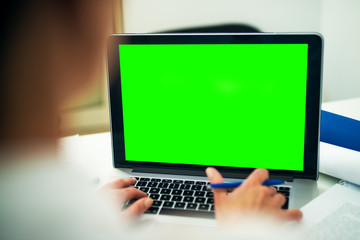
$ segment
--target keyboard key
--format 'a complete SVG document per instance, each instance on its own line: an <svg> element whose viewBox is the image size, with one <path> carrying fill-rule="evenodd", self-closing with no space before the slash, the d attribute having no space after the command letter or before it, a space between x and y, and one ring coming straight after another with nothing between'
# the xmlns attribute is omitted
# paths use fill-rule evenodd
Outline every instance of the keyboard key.
<svg viewBox="0 0 360 240"><path fill-rule="evenodd" d="M214 205L211 205L210 210L210 211L214 211Z"/></svg>
<svg viewBox="0 0 360 240"><path fill-rule="evenodd" d="M143 187L147 185L147 182L143 181L138 181L136 184L136 186L141 187Z"/></svg>
<svg viewBox="0 0 360 240"><path fill-rule="evenodd" d="M160 197L160 195L158 194L151 194L150 197L151 198L154 200L158 200Z"/></svg>
<svg viewBox="0 0 360 240"><path fill-rule="evenodd" d="M206 195L206 197L213 198L213 192L207 192Z"/></svg>
<svg viewBox="0 0 360 240"><path fill-rule="evenodd" d="M191 190L195 190L198 191L202 189L202 186L200 185L193 185L191 188Z"/></svg>
<svg viewBox="0 0 360 240"><path fill-rule="evenodd" d="M162 205L163 201L160 201L157 200L153 201L153 202L152 206L155 207L160 207Z"/></svg>
<svg viewBox="0 0 360 240"><path fill-rule="evenodd" d="M279 187L279 190L282 191L290 191L290 187Z"/></svg>
<svg viewBox="0 0 360 240"><path fill-rule="evenodd" d="M193 181L186 181L183 183L190 185L192 185L196 183Z"/></svg>
<svg viewBox="0 0 360 240"><path fill-rule="evenodd" d="M161 182L161 179L153 178L149 181L156 182Z"/></svg>
<svg viewBox="0 0 360 240"><path fill-rule="evenodd" d="M166 208L162 208L159 213L159 214L164 215L172 215L177 216L192 217L205 218L214 219L214 213L209 211L202 211L190 210L178 209Z"/></svg>
<svg viewBox="0 0 360 240"><path fill-rule="evenodd" d="M132 177L135 178L137 180L141 179L138 177Z"/></svg>
<svg viewBox="0 0 360 240"><path fill-rule="evenodd" d="M185 203L180 202L176 202L178 203L175 203L175 208L182 208L182 210L185 206Z"/></svg>
<svg viewBox="0 0 360 240"><path fill-rule="evenodd" d="M196 185L206 185L206 182L202 181L198 181L197 180Z"/></svg>
<svg viewBox="0 0 360 240"><path fill-rule="evenodd" d="M172 183L172 180L170 179L163 179L162 182L165 183Z"/></svg>
<svg viewBox="0 0 360 240"><path fill-rule="evenodd" d="M200 204L199 206L199 210L203 210L207 211L209 209L209 205L207 204Z"/></svg>
<svg viewBox="0 0 360 240"><path fill-rule="evenodd" d="M151 207L144 213L152 214L156 214L158 212L159 208L155 207Z"/></svg>
<svg viewBox="0 0 360 240"><path fill-rule="evenodd" d="M172 190L171 195L180 195L184 192L182 190Z"/></svg>
<svg viewBox="0 0 360 240"><path fill-rule="evenodd" d="M289 199L290 198L286 197L286 201L284 205L283 204L282 209L288 209L289 208L288 204L289 206Z"/></svg>
<svg viewBox="0 0 360 240"><path fill-rule="evenodd" d="M179 184L173 183L175 184L169 184L169 189L178 189L179 188Z"/></svg>
<svg viewBox="0 0 360 240"><path fill-rule="evenodd" d="M159 193L161 189L157 188L153 188L148 192L151 193L155 193L155 194Z"/></svg>
<svg viewBox="0 0 360 240"><path fill-rule="evenodd" d="M186 196L193 196L194 192L195 191L187 190L183 192L183 195Z"/></svg>
<svg viewBox="0 0 360 240"><path fill-rule="evenodd" d="M212 198L208 198L206 202L208 204L213 204L214 203L214 199Z"/></svg>
<svg viewBox="0 0 360 240"><path fill-rule="evenodd" d="M289 195L289 192L287 191L278 191L278 193L282 194L286 197L290 196Z"/></svg>
<svg viewBox="0 0 360 240"><path fill-rule="evenodd" d="M154 182L148 182L147 187L156 188L158 185L158 183Z"/></svg>
<svg viewBox="0 0 360 240"><path fill-rule="evenodd" d="M183 197L181 196L173 196L171 200L172 201L181 202Z"/></svg>
<svg viewBox="0 0 360 240"><path fill-rule="evenodd" d="M207 186L203 186L202 191L211 192L213 191L206 185Z"/></svg>
<svg viewBox="0 0 360 240"><path fill-rule="evenodd" d="M161 192L163 194L170 194L171 190L169 189L162 189Z"/></svg>
<svg viewBox="0 0 360 240"><path fill-rule="evenodd" d="M205 196L205 192L196 191L194 195L196 197L201 197Z"/></svg>
<svg viewBox="0 0 360 240"><path fill-rule="evenodd" d="M159 183L158 186L158 188L167 188L169 185L169 183Z"/></svg>
<svg viewBox="0 0 360 240"><path fill-rule="evenodd" d="M143 178L139 179L142 181L146 181L146 182L150 181L150 178Z"/></svg>
<svg viewBox="0 0 360 240"><path fill-rule="evenodd" d="M173 180L173 183L175 183L181 184L185 181L181 180Z"/></svg>
<svg viewBox="0 0 360 240"><path fill-rule="evenodd" d="M187 185L184 184L180 185L180 189L185 190L189 190L191 187L191 185Z"/></svg>
<svg viewBox="0 0 360 240"><path fill-rule="evenodd" d="M164 207L167 208L172 208L174 204L174 202L164 202L163 205L163 209Z"/></svg>
<svg viewBox="0 0 360 240"><path fill-rule="evenodd" d="M184 202L188 202L192 203L194 199L194 197L190 197L186 196L186 198L185 196L183 200Z"/></svg>
<svg viewBox="0 0 360 240"><path fill-rule="evenodd" d="M141 188L138 189L142 191L144 191L142 192L148 193L149 189L150 188L145 187L141 187Z"/></svg>
<svg viewBox="0 0 360 240"><path fill-rule="evenodd" d="M207 199L200 197L199 197L195 199L195 202L198 203L205 203L205 200Z"/></svg>
<svg viewBox="0 0 360 240"><path fill-rule="evenodd" d="M160 197L160 201L161 200L169 201L171 197L170 195L163 195Z"/></svg>
<svg viewBox="0 0 360 240"><path fill-rule="evenodd" d="M199 204L193 203L188 203L186 207L186 209L196 209L198 205Z"/></svg>

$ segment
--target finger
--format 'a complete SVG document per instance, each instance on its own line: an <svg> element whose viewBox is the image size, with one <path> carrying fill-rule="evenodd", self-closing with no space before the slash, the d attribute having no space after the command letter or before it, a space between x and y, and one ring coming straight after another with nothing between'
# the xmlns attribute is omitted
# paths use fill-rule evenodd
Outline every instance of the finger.
<svg viewBox="0 0 360 240"><path fill-rule="evenodd" d="M264 169L255 169L248 177L243 183L241 186L245 187L249 187L257 185L263 185L261 184L269 178L269 174L268 170Z"/></svg>
<svg viewBox="0 0 360 240"><path fill-rule="evenodd" d="M135 184L137 179L129 177L131 178L120 178L106 185L107 187L114 188L123 188L128 187Z"/></svg>
<svg viewBox="0 0 360 240"><path fill-rule="evenodd" d="M252 190L257 193L257 199L256 197L257 206L261 208L268 205L272 198L271 195L271 191L269 187L263 186L254 186L253 185Z"/></svg>
<svg viewBox="0 0 360 240"><path fill-rule="evenodd" d="M125 202L132 199L136 199L140 198L147 197L147 194L145 193L144 192L132 187L127 187L129 188L125 188L118 191L118 194L120 194L120 198L121 198L123 202Z"/></svg>
<svg viewBox="0 0 360 240"><path fill-rule="evenodd" d="M303 215L301 211L297 209L291 209L289 210L283 210L283 211L280 216L283 219L287 221L291 221L294 220L298 221L301 220Z"/></svg>
<svg viewBox="0 0 360 240"><path fill-rule="evenodd" d="M125 214L125 219L132 220L138 217L143 214L146 210L150 208L153 203L153 201L151 198L145 197L146 198L142 198L136 201L132 204L125 210L123 212L124 216Z"/></svg>
<svg viewBox="0 0 360 240"><path fill-rule="evenodd" d="M274 208L279 209L284 205L286 201L285 197L281 194L277 193L278 194L275 194L269 203L269 206Z"/></svg>
<svg viewBox="0 0 360 240"><path fill-rule="evenodd" d="M212 183L223 183L224 181L222 176L215 168L209 167L206 170L206 174L211 184ZM220 199L227 195L227 190L225 189L212 189L214 195L214 199L215 203L221 201Z"/></svg>
<svg viewBox="0 0 360 240"><path fill-rule="evenodd" d="M216 169L212 167L208 167L206 170L206 174L211 184L212 183L223 183L224 181L222 176Z"/></svg>
<svg viewBox="0 0 360 240"><path fill-rule="evenodd" d="M277 189L273 187L269 187L270 191L270 195L273 196L275 196L276 192L277 194Z"/></svg>

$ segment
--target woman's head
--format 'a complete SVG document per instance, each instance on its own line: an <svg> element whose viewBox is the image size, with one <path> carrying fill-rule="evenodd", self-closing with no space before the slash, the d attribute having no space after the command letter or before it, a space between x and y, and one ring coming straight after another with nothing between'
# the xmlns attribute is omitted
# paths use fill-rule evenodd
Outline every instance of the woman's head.
<svg viewBox="0 0 360 240"><path fill-rule="evenodd" d="M2 121L0 127L0 143L55 139L57 132L57 109L64 100L86 89L90 86L96 72L101 65L105 43L105 39L110 30L112 1L108 0L56 0L48 1L44 0L24 1L9 0L1 2L1 29L0 66L1 88L0 93Z"/></svg>

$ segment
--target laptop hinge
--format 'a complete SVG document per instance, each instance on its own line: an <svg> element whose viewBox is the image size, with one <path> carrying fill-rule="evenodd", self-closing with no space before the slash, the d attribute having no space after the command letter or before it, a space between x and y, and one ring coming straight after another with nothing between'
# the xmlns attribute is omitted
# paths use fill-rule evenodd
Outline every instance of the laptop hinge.
<svg viewBox="0 0 360 240"><path fill-rule="evenodd" d="M292 182L294 181L294 177L292 176L278 175L270 174L270 179L274 179L283 180L288 182Z"/></svg>
<svg viewBox="0 0 360 240"><path fill-rule="evenodd" d="M206 176L204 170L182 169L163 168L141 167L134 167L132 172L147 173L169 174L180 175L201 176ZM233 172L225 171L227 172L222 172L223 177L228 178L236 178L243 179L247 177L249 175L246 173ZM270 174L270 179L275 179L282 180L290 182L293 182L294 178L291 176L272 174Z"/></svg>
<svg viewBox="0 0 360 240"><path fill-rule="evenodd" d="M203 176L205 176L205 171L198 170L182 169L177 169L161 168L143 167L134 167L133 170L133 172L152 173L165 174L184 175Z"/></svg>

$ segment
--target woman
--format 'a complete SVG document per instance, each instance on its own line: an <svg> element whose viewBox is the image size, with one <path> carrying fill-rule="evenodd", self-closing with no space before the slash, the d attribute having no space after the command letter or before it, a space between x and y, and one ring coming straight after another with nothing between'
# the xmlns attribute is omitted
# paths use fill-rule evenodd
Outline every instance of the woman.
<svg viewBox="0 0 360 240"><path fill-rule="evenodd" d="M107 219L105 230L100 232L111 238L122 234L118 227L126 225L145 211L151 206L152 200L139 190L130 187L136 180L131 178L118 180L107 185L100 191L116 200L115 206L119 212L117 220L113 219L114 210L92 193L73 172L62 165L56 158L59 116L58 108L63 101L70 99L91 87L94 76L100 66L105 47L105 39L110 31L112 1L64 0L54 0L18 1L10 0L1 2L1 63L0 67L1 87L0 93L2 120L0 127L1 184L0 188L2 199L0 207L2 226L0 239L21 238L47 239L51 236L62 239L67 231L74 238L86 233L85 238L94 237L85 226L98 226L104 223L93 223L100 219ZM262 182L268 178L268 170L258 169L252 173L243 185L229 194L224 190L214 190L215 212L217 221L224 226L231 222L245 221L251 216L265 216L285 220L299 220L302 213L298 210L280 210L286 199L272 188L262 186ZM215 168L207 168L206 173L212 183L223 182L221 174ZM120 209L121 203L133 198L138 198L136 202L124 211ZM34 231L46 224L50 225L47 231ZM71 231L68 223L73 221L75 231ZM95 210L92 206L101 206Z"/></svg>

